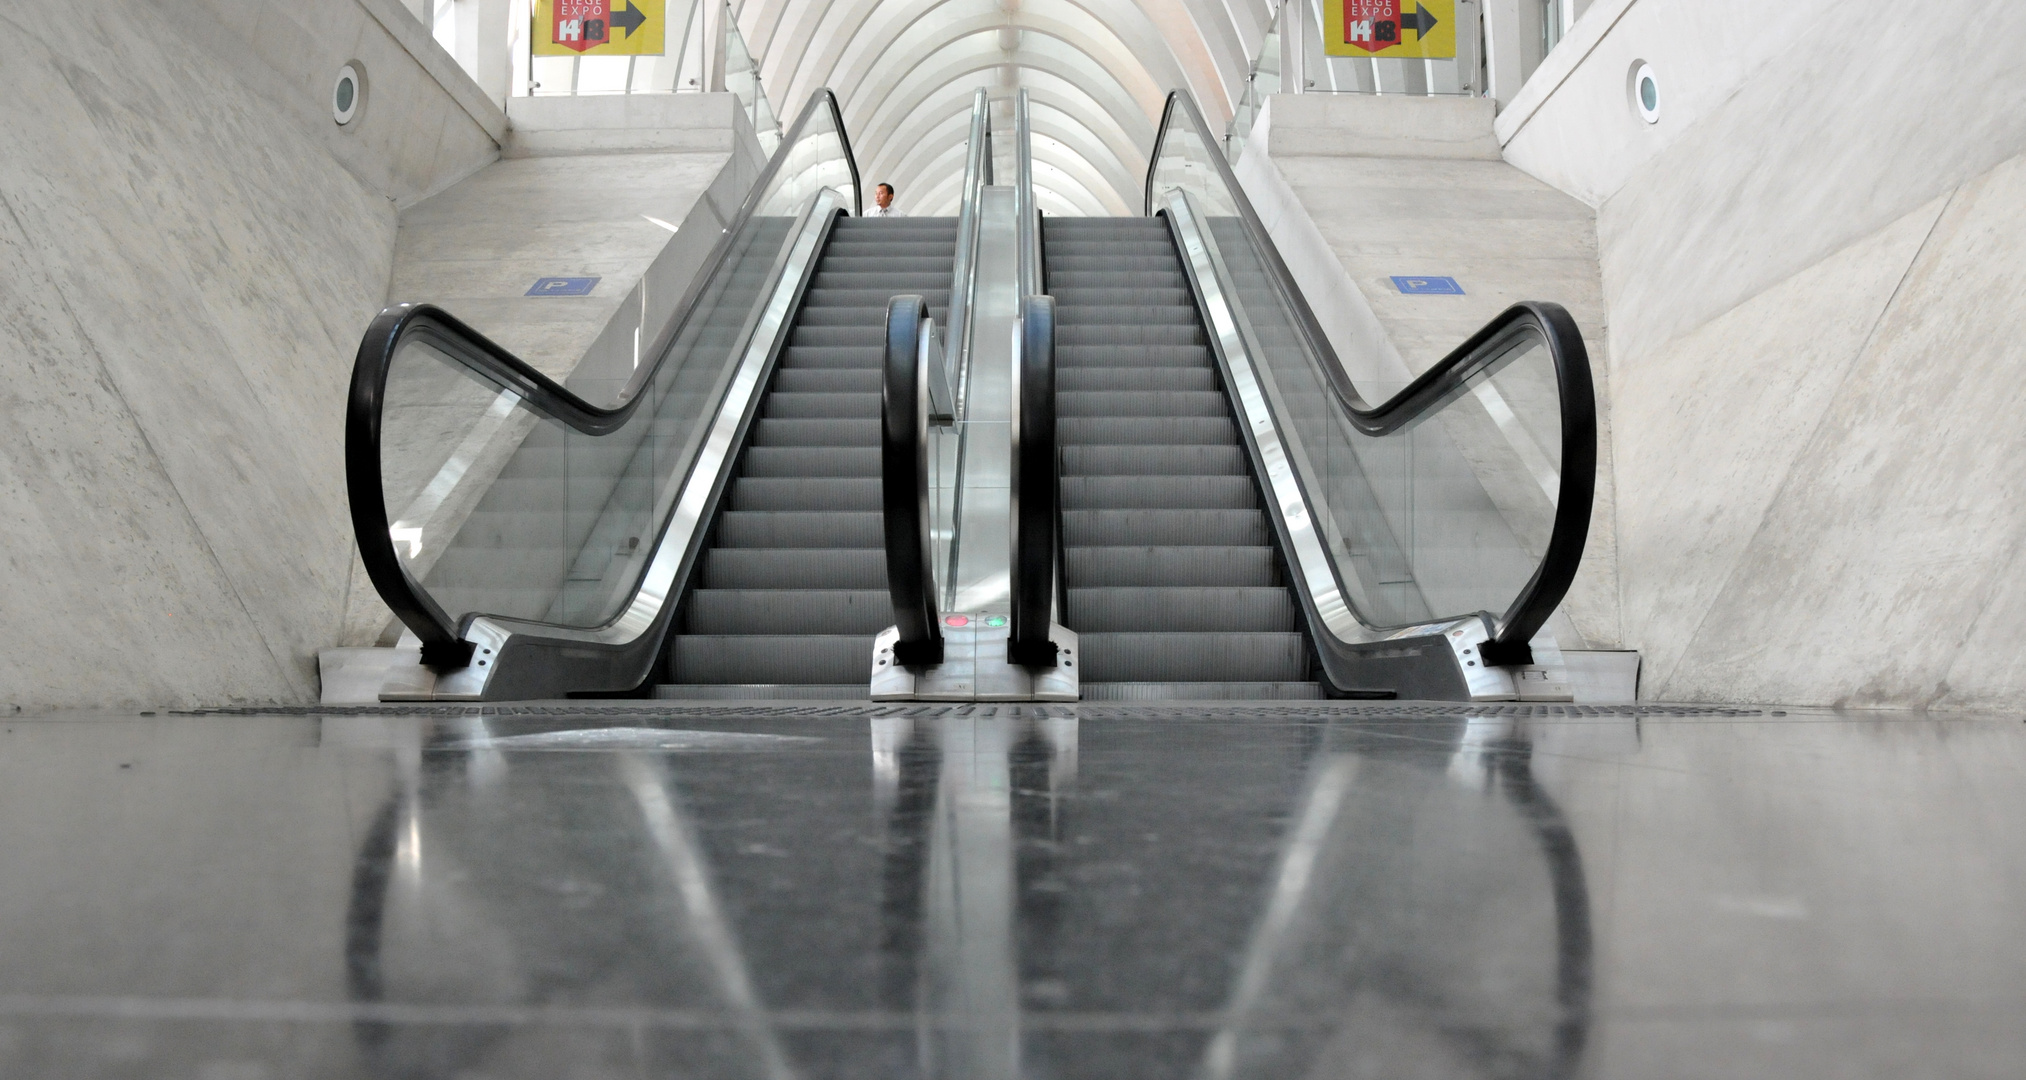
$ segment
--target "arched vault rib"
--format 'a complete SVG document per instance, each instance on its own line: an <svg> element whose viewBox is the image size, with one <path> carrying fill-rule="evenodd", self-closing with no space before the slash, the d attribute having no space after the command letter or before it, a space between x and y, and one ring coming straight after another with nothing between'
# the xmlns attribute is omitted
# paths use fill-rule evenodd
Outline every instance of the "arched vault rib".
<svg viewBox="0 0 2026 1080"><path fill-rule="evenodd" d="M950 43L887 87L878 97L860 97L845 109L846 120L859 122L871 140L884 138L901 125L899 119L954 80L976 72L1025 68L1048 72L1075 84L1119 127L1150 125L1159 112L1148 114L1128 89L1102 68L1093 68L1074 46L1057 39L1039 35L1024 36L1020 48L1010 53L999 48L995 33L979 33ZM974 81L994 86L996 96L1005 96L1013 87L998 77L989 76Z"/></svg>
<svg viewBox="0 0 2026 1080"><path fill-rule="evenodd" d="M1117 131L1093 131L1077 119L1091 111L1078 88L1045 73L1022 71L1030 98L1031 116L1037 135L1055 137L1067 146L1075 147L1130 207L1137 207L1147 154L1140 146L1151 144L1151 125L1135 139ZM944 161L942 153L952 147L962 147L967 139L972 87L957 82L949 88L950 96L942 110L925 110L910 118L909 125L874 151L861 155L862 167L870 173L911 177L918 183L941 179L934 169L962 170L961 152Z"/></svg>
<svg viewBox="0 0 2026 1080"><path fill-rule="evenodd" d="M877 100L912 69L958 41L976 35L988 35L996 42L1001 30L1013 29L1023 43L1037 34L1060 41L1084 55L1130 93L1150 115L1158 115L1165 90L1164 81L1123 40L1087 12L1059 0L1035 0L1010 19L993 8L954 20L920 20L881 49L867 51L856 63L838 72L838 82L853 87L851 101ZM1050 13L1051 9L1063 13L1061 18Z"/></svg>

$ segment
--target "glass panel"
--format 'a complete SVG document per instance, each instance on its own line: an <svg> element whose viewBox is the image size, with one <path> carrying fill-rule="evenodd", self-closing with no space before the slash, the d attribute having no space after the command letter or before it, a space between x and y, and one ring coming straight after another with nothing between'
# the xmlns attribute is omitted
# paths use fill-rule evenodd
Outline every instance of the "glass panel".
<svg viewBox="0 0 2026 1080"><path fill-rule="evenodd" d="M1447 400L1412 424L1379 437L1363 433L1337 394L1277 275L1236 209L1236 199L1206 156L1207 142L1178 107L1154 168L1157 210L1178 187L1205 233L1218 288L1231 306L1239 338L1249 353L1347 599L1363 623L1374 628L1404 627L1483 611L1503 615L1529 582L1547 549L1561 483L1561 405L1553 360L1538 332L1529 327L1471 359L1472 373ZM1368 406L1383 403L1408 386L1412 375L1368 339L1337 359Z"/></svg>
<svg viewBox="0 0 2026 1080"><path fill-rule="evenodd" d="M779 125L762 85L758 61L752 55L728 7L724 16L726 31L725 88L738 96L764 152L771 153L781 140Z"/></svg>
<svg viewBox="0 0 2026 1080"><path fill-rule="evenodd" d="M1244 146L1266 96L1282 92L1280 30L1281 13L1277 12L1253 61L1246 85L1226 131L1226 152L1229 160L1235 163L1241 156Z"/></svg>
<svg viewBox="0 0 2026 1080"><path fill-rule="evenodd" d="M525 401L459 360L471 347L426 328L409 337L390 368L383 407L381 465L392 536L409 571L453 620L479 613L585 628L607 624L629 602L745 349L801 215L822 188L850 172L829 109L818 106L761 195L723 264L707 285L643 388L644 401L618 431L591 436L536 413ZM570 379L571 389L601 404L617 398L605 380Z"/></svg>

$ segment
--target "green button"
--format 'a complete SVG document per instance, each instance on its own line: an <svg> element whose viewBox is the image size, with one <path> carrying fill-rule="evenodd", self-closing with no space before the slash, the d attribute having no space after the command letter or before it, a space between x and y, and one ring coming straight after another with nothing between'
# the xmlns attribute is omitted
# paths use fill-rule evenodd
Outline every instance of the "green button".
<svg viewBox="0 0 2026 1080"><path fill-rule="evenodd" d="M990 627L1001 627L1007 625L1008 621L1006 617L1002 616L990 616L985 621L986 625Z"/></svg>

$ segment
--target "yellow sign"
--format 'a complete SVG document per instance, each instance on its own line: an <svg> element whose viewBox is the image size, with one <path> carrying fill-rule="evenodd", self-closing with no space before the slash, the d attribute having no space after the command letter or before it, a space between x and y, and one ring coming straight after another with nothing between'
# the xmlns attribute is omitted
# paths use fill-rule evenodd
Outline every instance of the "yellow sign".
<svg viewBox="0 0 2026 1080"><path fill-rule="evenodd" d="M1324 52L1331 56L1398 58L1453 58L1456 54L1456 20L1454 0L1324 0Z"/></svg>
<svg viewBox="0 0 2026 1080"><path fill-rule="evenodd" d="M661 55L665 53L666 0L535 0L532 22L533 54L539 56L612 55Z"/></svg>

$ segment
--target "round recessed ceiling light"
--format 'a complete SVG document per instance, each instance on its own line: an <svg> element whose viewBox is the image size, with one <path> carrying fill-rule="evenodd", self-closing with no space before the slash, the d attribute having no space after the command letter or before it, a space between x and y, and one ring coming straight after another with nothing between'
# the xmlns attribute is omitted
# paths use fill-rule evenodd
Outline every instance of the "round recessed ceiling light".
<svg viewBox="0 0 2026 1080"><path fill-rule="evenodd" d="M1651 64L1638 60L1632 67L1628 88L1634 110L1646 124L1655 124L1660 117L1660 99L1657 76Z"/></svg>
<svg viewBox="0 0 2026 1080"><path fill-rule="evenodd" d="M357 115L363 103L364 89L363 79L356 63L348 63L340 69L332 91L333 119L340 125L349 124Z"/></svg>

